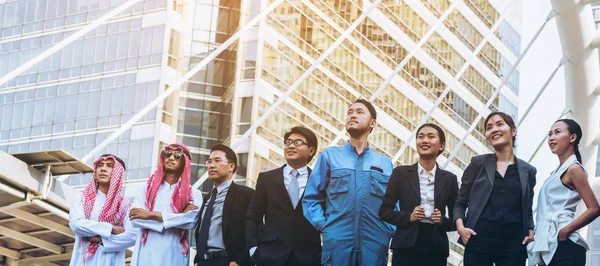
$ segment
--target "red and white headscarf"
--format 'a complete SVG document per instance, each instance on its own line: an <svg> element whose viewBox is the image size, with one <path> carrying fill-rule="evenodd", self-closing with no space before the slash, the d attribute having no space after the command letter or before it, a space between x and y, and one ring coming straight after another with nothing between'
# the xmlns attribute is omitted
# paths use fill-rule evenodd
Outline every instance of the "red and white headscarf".
<svg viewBox="0 0 600 266"><path fill-rule="evenodd" d="M90 182L83 192L83 196L82 198L85 218L89 220L93 210L98 186L96 179L96 172L98 163L104 160L110 160L114 161L114 165L110 179L110 183L108 193L107 193L104 205L99 215L98 220L100 222L107 222L114 225L122 226L122 222L130 207L130 201L124 198L121 194L123 183L123 178L125 170L125 167L119 158L111 154L104 154L93 163L93 175L94 179ZM98 247L98 243L91 243L88 247L84 255L84 263L89 258L95 254Z"/></svg>
<svg viewBox="0 0 600 266"><path fill-rule="evenodd" d="M191 157L189 148L182 143L175 143L165 147L165 150L169 150L173 151L180 150L184 156L181 158L185 158L185 164L178 184L174 190L171 199L171 208L174 213L181 213L189 203L193 203L192 190L190 183L191 169ZM145 206L148 211L153 211L159 187L164 179L164 170L165 158L163 154L161 153L157 170L152 174L147 183L146 199ZM188 230L179 229L180 231L180 245L183 255L187 256L189 251ZM147 228L142 231L142 244L145 244L147 240L149 231Z"/></svg>

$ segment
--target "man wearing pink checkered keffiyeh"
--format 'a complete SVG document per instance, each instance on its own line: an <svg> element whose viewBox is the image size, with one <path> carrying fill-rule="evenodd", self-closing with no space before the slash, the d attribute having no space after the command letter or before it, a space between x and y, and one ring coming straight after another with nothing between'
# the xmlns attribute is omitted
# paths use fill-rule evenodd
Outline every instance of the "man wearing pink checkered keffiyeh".
<svg viewBox="0 0 600 266"><path fill-rule="evenodd" d="M84 265L88 266L103 265L125 265L125 250L133 245L138 230L132 227L127 215L130 207L130 202L121 195L125 165L121 159L111 154L104 154L93 163L93 179L71 205L69 216L69 225L76 237L70 265Z"/></svg>
<svg viewBox="0 0 600 266"><path fill-rule="evenodd" d="M168 145L160 154L157 169L137 194L132 208L129 215L133 227L139 229L131 262L131 266L174 265L189 265L190 235L189 231L195 227L199 208L202 204L202 195L200 191L192 188L190 184L191 166L191 154L189 148L180 142Z"/></svg>

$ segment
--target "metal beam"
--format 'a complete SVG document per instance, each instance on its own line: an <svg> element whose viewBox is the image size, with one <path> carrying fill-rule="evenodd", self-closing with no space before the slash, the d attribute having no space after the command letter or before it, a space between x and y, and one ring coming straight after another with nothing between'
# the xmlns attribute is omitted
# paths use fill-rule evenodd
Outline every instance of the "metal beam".
<svg viewBox="0 0 600 266"><path fill-rule="evenodd" d="M373 102L400 72L413 57L416 52L425 44L431 35L442 25L444 20L450 15L455 8L454 1L448 8L425 34L413 48L388 76L385 78L384 82L381 83L378 88L371 96L368 100L369 102ZM337 144L342 138L346 132L345 126L334 139L330 142L328 146L332 146ZM312 9L312 5L308 5L311 9Z"/></svg>
<svg viewBox="0 0 600 266"><path fill-rule="evenodd" d="M511 7L516 1L512 0L507 6L504 11L490 30L484 37L454 77L451 83L449 84L438 98L434 104L420 121L407 140L401 147L392 159L392 163L393 162L397 161L403 152L407 149L410 144L414 140L417 133L417 129L423 124L426 123L450 91L453 86L458 83L461 76L466 72L468 68L471 64L471 61L476 60L478 54L494 33L506 16ZM452 160L449 157L443 168L446 168L447 164Z"/></svg>
<svg viewBox="0 0 600 266"><path fill-rule="evenodd" d="M35 229L37 230L22 231L22 233L33 236L41 234L53 233L55 231L48 229ZM10 239L9 237L5 236L1 235L3 236L0 236L0 240ZM19 220L18 218L17 220Z"/></svg>
<svg viewBox="0 0 600 266"><path fill-rule="evenodd" d="M328 47L299 78L287 89L285 93L263 113L257 121L253 122L250 128L230 146L234 151L236 147L242 144L242 140L247 138L265 121L267 117L281 105L299 86L305 79L309 77L330 54L357 28L359 24L363 22L368 16L382 0L376 0L364 10L362 14L351 24L349 28ZM194 183L193 188L198 188L208 177L206 172L198 181Z"/></svg>
<svg viewBox="0 0 600 266"><path fill-rule="evenodd" d="M222 52L241 37L244 33L253 27L264 17L285 0L277 0L270 5L263 11L237 32L200 62L184 75L174 84L159 94L156 98L137 113L124 124L122 125L106 139L98 145L80 160L84 162L88 161L95 155L113 141L117 139L120 135L133 126L133 124L143 117L172 93L176 90L180 89L181 85L186 82L194 75L214 59ZM57 179L62 182L66 179L67 175Z"/></svg>
<svg viewBox="0 0 600 266"><path fill-rule="evenodd" d="M0 255L6 256L6 257L14 259L20 259L22 256L22 254L18 252L11 249L9 249L5 247L0 246Z"/></svg>
<svg viewBox="0 0 600 266"><path fill-rule="evenodd" d="M543 93L546 89L553 78L558 71L568 60L564 55L563 57L556 68L553 71L547 79L542 88L537 94L533 101L531 102L526 110L522 116L519 120L517 127L518 128L527 117L529 113L533 107L537 102L539 98Z"/></svg>
<svg viewBox="0 0 600 266"><path fill-rule="evenodd" d="M548 138L547 134L536 147L536 148L527 161L527 162L531 162L533 158L537 153L540 149L544 143ZM569 110L566 106L565 108L561 114L557 119L557 120L563 118L566 114L570 112L570 108ZM536 209L537 211L537 208Z"/></svg>
<svg viewBox="0 0 600 266"><path fill-rule="evenodd" d="M520 63L549 21L554 18L558 14L553 10L551 10L543 24L540 26L535 34L508 73L502 80L501 84L496 88L492 95L488 100L482 110L480 110L477 116L463 136L450 154L447 161L444 164L442 168L446 167L456 155L463 144L472 131L475 129L478 123L483 117L483 112L489 109L495 98L499 95L500 91L504 86L510 77L514 72Z"/></svg>
<svg viewBox="0 0 600 266"><path fill-rule="evenodd" d="M0 87L4 84L42 61L61 49L68 45L74 41L82 37L86 34L100 25L104 24L110 19L126 10L128 8L132 6L141 0L129 0L118 7L112 10L97 20L88 25L87 25L76 32L48 49L4 76L0 80Z"/></svg>
<svg viewBox="0 0 600 266"><path fill-rule="evenodd" d="M44 240L39 239L11 229L0 225L0 234L7 236L11 238L30 245L36 246L56 254L60 254L64 252L63 247L54 244Z"/></svg>
<svg viewBox="0 0 600 266"><path fill-rule="evenodd" d="M72 253L63 253L65 254L53 255L46 256L40 257L35 257L18 260L18 264L21 265L26 265L40 263L50 262L57 261L70 260Z"/></svg>
<svg viewBox="0 0 600 266"><path fill-rule="evenodd" d="M43 218L22 210L18 209L12 209L8 210L2 210L2 212L8 214L26 221L39 226L43 227L72 238L75 238L75 236L71 229L68 227L47 219Z"/></svg>

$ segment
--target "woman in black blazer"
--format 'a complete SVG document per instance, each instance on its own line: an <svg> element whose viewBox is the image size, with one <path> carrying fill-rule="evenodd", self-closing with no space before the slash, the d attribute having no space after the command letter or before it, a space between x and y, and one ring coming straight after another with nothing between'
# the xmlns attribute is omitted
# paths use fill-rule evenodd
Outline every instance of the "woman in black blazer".
<svg viewBox="0 0 600 266"><path fill-rule="evenodd" d="M464 260L464 266L490 266L494 264L498 266L507 266L524 265L527 256L525 246L533 240L533 221L532 208L533 190L535 186L536 169L526 162L517 158L514 154L514 146L516 135L516 127L512 118L503 112L493 112L485 120L485 135L487 140L494 149L495 153L474 156L462 175L462 182L454 209L454 218L457 231L460 236L459 243L465 245Z"/></svg>
<svg viewBox="0 0 600 266"><path fill-rule="evenodd" d="M445 150L445 135L442 129L434 124L424 124L417 130L416 145L419 156L419 162L413 165L396 167L393 171L379 213L382 220L397 226L395 234L390 247L393 251L392 266L404 265L409 266L446 266L449 249L446 232L454 230L453 219L445 217L446 207L452 215L453 206L457 196L458 189L457 176L436 166L436 157ZM400 200L400 211L394 211L395 205Z"/></svg>

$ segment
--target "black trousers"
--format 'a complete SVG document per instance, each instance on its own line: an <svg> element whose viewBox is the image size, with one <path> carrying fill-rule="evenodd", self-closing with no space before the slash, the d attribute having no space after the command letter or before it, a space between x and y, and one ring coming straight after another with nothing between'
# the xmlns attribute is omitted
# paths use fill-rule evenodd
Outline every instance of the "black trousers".
<svg viewBox="0 0 600 266"><path fill-rule="evenodd" d="M230 262L229 258L225 257L226 258L221 258L206 260L201 260L198 262L198 266L229 266Z"/></svg>
<svg viewBox="0 0 600 266"><path fill-rule="evenodd" d="M417 252L412 249L393 249L392 266L447 266L447 256L442 254L433 254L421 252Z"/></svg>
<svg viewBox="0 0 600 266"><path fill-rule="evenodd" d="M437 247L437 246L433 239L434 229L435 225L426 223L420 223L417 238L413 247L396 249L393 249L392 266L446 266L447 264L448 251Z"/></svg>
<svg viewBox="0 0 600 266"><path fill-rule="evenodd" d="M554 255L548 266L585 266L586 262L586 252L585 248L568 239L564 241L559 241L557 249Z"/></svg>
<svg viewBox="0 0 600 266"><path fill-rule="evenodd" d="M524 237L522 223L490 222L492 221L479 220L473 230L478 234L471 236L465 247L464 256L464 266L492 266L495 262L495 266L524 266L527 258L526 248L522 243Z"/></svg>
<svg viewBox="0 0 600 266"><path fill-rule="evenodd" d="M306 265L301 263L298 259L296 255L292 252L291 252L289 257L286 263L285 262L285 266L319 266L321 265L320 261L316 261L312 264Z"/></svg>

